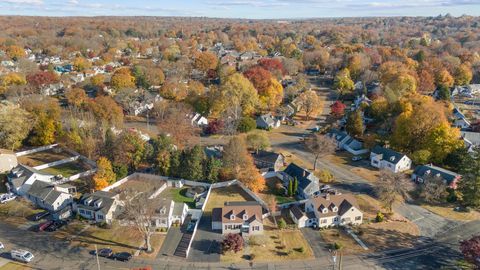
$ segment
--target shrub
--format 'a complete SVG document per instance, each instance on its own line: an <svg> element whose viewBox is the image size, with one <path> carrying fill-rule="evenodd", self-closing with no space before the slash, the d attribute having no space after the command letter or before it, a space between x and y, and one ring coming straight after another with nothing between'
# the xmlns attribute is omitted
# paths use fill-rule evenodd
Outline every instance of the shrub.
<svg viewBox="0 0 480 270"><path fill-rule="evenodd" d="M278 225L279 229L285 229L287 226L286 221L282 218L280 218L278 222Z"/></svg>
<svg viewBox="0 0 480 270"><path fill-rule="evenodd" d="M229 233L231 234L226 235L224 239L221 244L223 253L224 252L231 251L237 252L242 250L244 244L242 236L239 234L235 234Z"/></svg>
<svg viewBox="0 0 480 270"><path fill-rule="evenodd" d="M300 253L304 253L305 251L304 247L302 246L298 248L294 248L294 250Z"/></svg>
<svg viewBox="0 0 480 270"><path fill-rule="evenodd" d="M337 250L339 250L343 248L343 247L340 243L336 242L332 245L332 249Z"/></svg>
<svg viewBox="0 0 480 270"><path fill-rule="evenodd" d="M375 220L377 222L383 222L384 220L384 216L380 211L378 212L377 213Z"/></svg>
<svg viewBox="0 0 480 270"><path fill-rule="evenodd" d="M249 117L243 117L239 122L237 127L237 131L242 133L246 133L256 128L256 122L253 118Z"/></svg>

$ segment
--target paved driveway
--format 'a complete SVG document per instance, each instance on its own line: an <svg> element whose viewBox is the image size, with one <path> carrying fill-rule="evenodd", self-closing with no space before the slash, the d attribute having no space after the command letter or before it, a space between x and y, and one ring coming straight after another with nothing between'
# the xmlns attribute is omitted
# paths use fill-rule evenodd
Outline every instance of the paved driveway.
<svg viewBox="0 0 480 270"><path fill-rule="evenodd" d="M328 257L330 258L330 253L327 248L327 244L323 239L318 231L311 228L300 228L301 232L303 233L304 237L308 242L314 252L315 258Z"/></svg>
<svg viewBox="0 0 480 270"><path fill-rule="evenodd" d="M218 252L220 249L219 245L223 238L220 232L215 232L211 230L211 218L208 214L202 216L190 250L189 255L187 259L188 261L215 262L220 262L220 255Z"/></svg>

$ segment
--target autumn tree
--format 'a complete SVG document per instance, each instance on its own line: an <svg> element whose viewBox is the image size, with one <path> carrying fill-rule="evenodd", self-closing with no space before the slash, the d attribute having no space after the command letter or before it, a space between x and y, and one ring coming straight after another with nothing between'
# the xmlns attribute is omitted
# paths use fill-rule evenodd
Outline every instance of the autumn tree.
<svg viewBox="0 0 480 270"><path fill-rule="evenodd" d="M346 131L352 136L359 136L363 135L364 129L362 111L358 109L358 110L352 112L348 114L348 115L345 127Z"/></svg>
<svg viewBox="0 0 480 270"><path fill-rule="evenodd" d="M113 170L111 162L105 157L100 157L97 162L97 171L92 178L93 179L94 187L95 190L100 190L114 183L116 179L116 176Z"/></svg>
<svg viewBox="0 0 480 270"><path fill-rule="evenodd" d="M385 63L381 65L380 70L380 81L384 89L384 95L390 103L394 103L400 98L406 95L415 93L417 88L417 84L416 74L409 66L404 63L400 62L394 62L390 61Z"/></svg>
<svg viewBox="0 0 480 270"><path fill-rule="evenodd" d="M10 86L18 86L25 85L27 82L25 76L22 74L14 72L6 74L0 77L0 94L1 94L7 90Z"/></svg>
<svg viewBox="0 0 480 270"><path fill-rule="evenodd" d="M444 68L439 72L436 75L436 84L439 86L444 86L449 88L453 86L455 81L454 80L454 79L448 70Z"/></svg>
<svg viewBox="0 0 480 270"><path fill-rule="evenodd" d="M197 139L198 129L192 126L191 120L187 116L192 114L192 110L185 105L180 103L169 103L166 108L164 112L155 119L157 121L157 125L163 134L170 136L175 144L179 147L183 147L189 144L195 144Z"/></svg>
<svg viewBox="0 0 480 270"><path fill-rule="evenodd" d="M110 84L112 88L116 89L116 90L124 88L134 88L135 86L135 78L131 73L129 69L125 68L121 68L114 73L111 78Z"/></svg>
<svg viewBox="0 0 480 270"><path fill-rule="evenodd" d="M38 72L31 74L27 75L26 79L29 84L37 88L40 88L50 84L58 82L59 78L56 74L50 71L38 71Z"/></svg>
<svg viewBox="0 0 480 270"><path fill-rule="evenodd" d="M344 95L352 93L354 89L354 83L350 77L350 73L348 69L345 68L338 72L335 77L334 82L334 86L332 87L338 91L340 95Z"/></svg>
<svg viewBox="0 0 480 270"><path fill-rule="evenodd" d="M92 112L98 120L104 121L111 125L120 126L123 122L123 110L111 97L107 96L99 96L94 99L89 100L89 101L86 105L88 110Z"/></svg>
<svg viewBox="0 0 480 270"><path fill-rule="evenodd" d="M393 209L393 204L400 198L405 200L410 198L409 192L414 188L413 184L411 180L404 176L406 175L393 173L392 171L384 169L380 173L377 184L375 190L380 200L385 208L391 213Z"/></svg>
<svg viewBox="0 0 480 270"><path fill-rule="evenodd" d="M68 104L72 105L75 107L80 107L88 101L88 97L84 90L80 88L72 88L65 93L65 96L67 100Z"/></svg>
<svg viewBox="0 0 480 270"><path fill-rule="evenodd" d="M204 52L198 53L194 60L194 66L205 73L209 70L214 69L216 68L218 63L218 59L214 53L207 51Z"/></svg>
<svg viewBox="0 0 480 270"><path fill-rule="evenodd" d="M260 66L276 76L278 78L280 78L287 73L284 67L282 62L278 59L267 58L263 58L258 61L259 66Z"/></svg>
<svg viewBox="0 0 480 270"><path fill-rule="evenodd" d="M305 112L306 120L310 120L310 117L314 116L321 111L323 103L321 99L317 94L316 92L312 90L308 90L299 95L298 100L298 104L301 108L301 110Z"/></svg>
<svg viewBox="0 0 480 270"><path fill-rule="evenodd" d="M145 142L140 136L137 132L131 131L123 131L118 137L115 142L115 146L113 149L113 158L114 164L119 164L127 166L131 170L133 171L139 168L145 157Z"/></svg>
<svg viewBox="0 0 480 270"><path fill-rule="evenodd" d="M38 146L50 144L55 142L58 134L61 130L61 123L60 119L61 109L57 100L53 98L38 96L34 96L27 100L22 101L22 107L29 111L34 118L33 126L28 138L28 142L32 145Z"/></svg>
<svg viewBox="0 0 480 270"><path fill-rule="evenodd" d="M305 141L305 145L310 152L314 155L314 172L317 167L317 162L319 158L329 155L334 153L337 147L337 142L333 138L320 134L316 133L309 137Z"/></svg>
<svg viewBox="0 0 480 270"><path fill-rule="evenodd" d="M76 57L73 62L73 66L76 71L82 72L90 68L92 64L86 59L82 57Z"/></svg>
<svg viewBox="0 0 480 270"><path fill-rule="evenodd" d="M225 236L225 237L221 243L222 250L223 252L227 252L232 251L236 253L242 250L244 245L243 237L239 234L234 234L230 233Z"/></svg>
<svg viewBox="0 0 480 270"><path fill-rule="evenodd" d="M32 127L31 122L31 115L25 110L16 105L6 102L0 102L0 148L14 150L22 146L22 143L28 135Z"/></svg>
<svg viewBox="0 0 480 270"><path fill-rule="evenodd" d="M264 108L271 110L275 109L279 105L280 105L283 99L283 88L281 84L273 77L269 71L260 66L256 66L247 70L244 74L245 77L249 79L257 90L259 96L260 102Z"/></svg>
<svg viewBox="0 0 480 270"><path fill-rule="evenodd" d="M265 131L258 130L254 130L256 131L253 131L248 134L247 135L246 139L248 147L253 150L257 153L257 155L260 150L266 150L269 146L270 148L270 141Z"/></svg>
<svg viewBox="0 0 480 270"><path fill-rule="evenodd" d="M337 101L333 103L330 107L331 109L331 113L334 117L339 118L343 116L345 111L346 105L342 103L343 102L337 100Z"/></svg>
<svg viewBox="0 0 480 270"><path fill-rule="evenodd" d="M423 183L421 186L421 191L420 195L423 200L429 203L444 203L448 195L447 186L443 178L432 175L423 178Z"/></svg>
<svg viewBox="0 0 480 270"><path fill-rule="evenodd" d="M7 47L6 52L7 56L13 60L16 61L19 59L24 58L26 55L25 50L19 46L15 45L11 45Z"/></svg>
<svg viewBox="0 0 480 270"><path fill-rule="evenodd" d="M464 240L460 242L460 249L462 253L466 260L474 264L478 267L480 267L480 260L479 262L480 254L480 236L478 235L466 240Z"/></svg>
<svg viewBox="0 0 480 270"><path fill-rule="evenodd" d="M96 74L90 78L90 84L96 87L102 87L104 85L105 79L105 75L101 74Z"/></svg>
<svg viewBox="0 0 480 270"><path fill-rule="evenodd" d="M469 84L473 77L472 70L469 64L463 63L465 64L462 64L456 68L454 76L455 85L465 85Z"/></svg>

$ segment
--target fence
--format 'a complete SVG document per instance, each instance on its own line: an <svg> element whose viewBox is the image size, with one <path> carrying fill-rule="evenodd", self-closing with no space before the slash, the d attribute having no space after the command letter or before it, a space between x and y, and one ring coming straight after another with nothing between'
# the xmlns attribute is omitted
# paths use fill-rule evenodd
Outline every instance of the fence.
<svg viewBox="0 0 480 270"><path fill-rule="evenodd" d="M33 169L40 170L56 166L71 162L75 161L81 157L79 156L75 156L73 157L72 157L56 161L45 164L43 164L38 166L32 167L35 168Z"/></svg>
<svg viewBox="0 0 480 270"><path fill-rule="evenodd" d="M188 257L189 252L194 239L197 231L197 229L206 206L211 193L212 187L215 184L213 184L209 186L207 194L205 198L205 202L202 207L199 216L192 233L192 236L186 250L186 257Z"/></svg>
<svg viewBox="0 0 480 270"><path fill-rule="evenodd" d="M124 178L107 187L101 190L104 191L109 191L123 184L129 180L130 180L130 178L136 177L135 174L134 174L127 176Z"/></svg>
<svg viewBox="0 0 480 270"><path fill-rule="evenodd" d="M155 198L160 194L167 188L168 184L165 182L162 186L151 195L148 199L153 199Z"/></svg>
<svg viewBox="0 0 480 270"><path fill-rule="evenodd" d="M51 144L46 146L38 147L34 149L27 150L15 153L16 156L18 157L22 156L39 152L48 150L58 146L58 144Z"/></svg>

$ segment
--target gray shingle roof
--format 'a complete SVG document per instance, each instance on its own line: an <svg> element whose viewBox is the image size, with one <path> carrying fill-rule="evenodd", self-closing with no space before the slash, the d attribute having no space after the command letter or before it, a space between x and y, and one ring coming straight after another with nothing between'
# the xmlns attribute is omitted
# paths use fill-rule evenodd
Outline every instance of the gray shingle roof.
<svg viewBox="0 0 480 270"><path fill-rule="evenodd" d="M37 198L43 201L47 204L51 205L61 196L62 192L55 190L55 186L45 182L39 181L35 181L30 188L27 193L29 195Z"/></svg>
<svg viewBox="0 0 480 270"><path fill-rule="evenodd" d="M430 165L421 165L416 167L414 172L417 176L424 177L428 176L428 175L432 176L441 175L439 176L447 182L447 185L450 185L456 178L460 176L460 175L454 172L436 166Z"/></svg>
<svg viewBox="0 0 480 270"><path fill-rule="evenodd" d="M111 208L114 203L116 194L110 192L100 191L96 191L96 192L89 194L90 193L85 194L80 198L80 202L77 206L80 208L82 208L94 211L99 211L105 214L109 212ZM99 203L97 202L101 202L100 206L95 206L95 203ZM89 202L86 205L85 202Z"/></svg>
<svg viewBox="0 0 480 270"><path fill-rule="evenodd" d="M378 155L382 155L381 159L385 160L393 164L397 164L405 155L403 154L387 148L382 147L377 145L377 146L374 147L371 152Z"/></svg>

